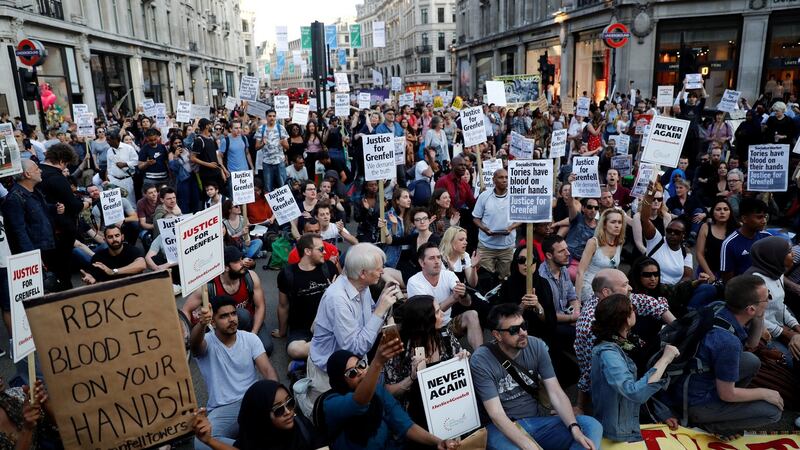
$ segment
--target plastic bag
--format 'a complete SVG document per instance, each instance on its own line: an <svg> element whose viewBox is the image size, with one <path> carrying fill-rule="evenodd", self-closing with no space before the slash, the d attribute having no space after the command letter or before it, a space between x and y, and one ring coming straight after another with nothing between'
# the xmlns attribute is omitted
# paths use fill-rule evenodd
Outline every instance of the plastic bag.
<svg viewBox="0 0 800 450"><path fill-rule="evenodd" d="M280 270L288 264L288 256L292 246L290 242L284 237L280 237L272 243L272 252L269 265L270 269Z"/></svg>

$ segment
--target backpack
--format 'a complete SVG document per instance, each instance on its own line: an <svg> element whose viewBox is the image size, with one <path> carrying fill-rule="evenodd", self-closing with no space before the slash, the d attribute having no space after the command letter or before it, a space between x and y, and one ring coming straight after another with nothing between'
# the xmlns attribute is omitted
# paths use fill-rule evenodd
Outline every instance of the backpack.
<svg viewBox="0 0 800 450"><path fill-rule="evenodd" d="M317 432L323 437L326 444L329 444L333 442L336 435L331 435L331 433L327 426L325 419L324 406L324 401L329 397L336 393L332 390L328 390L320 395L314 402L311 416L311 420Z"/></svg>
<svg viewBox="0 0 800 450"><path fill-rule="evenodd" d="M677 405L680 409L679 413L682 414L681 424L687 427L688 419L688 389L690 380L693 375L707 373L713 370L697 357L699 347L708 332L715 328L721 329L734 334L735 330L729 322L717 315L725 306L725 302L717 301L699 309L690 312L666 326L658 333L662 346L668 344L677 347L680 353L666 368L665 375L668 379L667 390L673 386L680 385L682 404ZM662 356L664 350L660 350L648 360L648 367L653 367L658 359Z"/></svg>
<svg viewBox="0 0 800 450"><path fill-rule="evenodd" d="M227 169L228 165L228 156L230 149L230 136L226 134L224 138L225 142L225 147L226 151L223 154L223 164ZM248 138L245 134L240 135L245 145L244 149L247 153L249 148L249 143Z"/></svg>
<svg viewBox="0 0 800 450"><path fill-rule="evenodd" d="M408 190L412 193L412 204L417 207L424 207L428 205L432 196L432 192L430 182L426 177L421 179L412 181L408 186Z"/></svg>
<svg viewBox="0 0 800 450"><path fill-rule="evenodd" d="M646 255L650 258L652 258L655 253L657 253L659 249L663 246L666 241L665 238L664 238L656 244L650 252ZM687 254L687 251L684 245L681 245L681 249L684 260L685 259Z"/></svg>

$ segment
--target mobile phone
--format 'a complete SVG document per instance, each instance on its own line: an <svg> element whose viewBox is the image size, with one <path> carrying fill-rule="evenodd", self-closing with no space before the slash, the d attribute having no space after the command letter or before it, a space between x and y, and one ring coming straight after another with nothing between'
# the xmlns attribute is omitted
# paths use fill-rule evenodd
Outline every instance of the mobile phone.
<svg viewBox="0 0 800 450"><path fill-rule="evenodd" d="M424 360L425 359L426 357L425 352L425 348L423 347L415 347L414 352L414 356L417 357L422 357L423 361L419 369L422 369L426 368L426 364Z"/></svg>
<svg viewBox="0 0 800 450"><path fill-rule="evenodd" d="M395 339L400 339L399 331L396 324L390 324L382 327L382 342L390 342Z"/></svg>

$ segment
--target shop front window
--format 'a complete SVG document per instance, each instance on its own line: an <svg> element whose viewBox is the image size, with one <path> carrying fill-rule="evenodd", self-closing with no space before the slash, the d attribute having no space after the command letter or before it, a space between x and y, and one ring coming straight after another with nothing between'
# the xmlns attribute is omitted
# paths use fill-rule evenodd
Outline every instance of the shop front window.
<svg viewBox="0 0 800 450"><path fill-rule="evenodd" d="M122 115L130 115L133 111L133 98L130 94L131 86L129 67L129 63L126 57L108 54L92 53L90 62L96 105L99 114L105 114L117 107Z"/></svg>
<svg viewBox="0 0 800 450"><path fill-rule="evenodd" d="M48 54L43 65L38 70L38 77L40 85L45 83L57 98L52 107L46 113L46 118L49 126L56 125L62 120L64 115L71 115L71 106L70 84L66 72L66 68L64 54L64 48L47 44L45 44Z"/></svg>
<svg viewBox="0 0 800 450"><path fill-rule="evenodd" d="M491 53L486 55L477 56L476 67L476 90L482 93L485 93L485 81L490 80L493 75L492 70L492 57Z"/></svg>
<svg viewBox="0 0 800 450"><path fill-rule="evenodd" d="M171 98L169 84L168 67L166 62L143 59L142 61L144 86L143 84L145 98L149 98L153 99L155 103L165 103L168 110L171 110Z"/></svg>
<svg viewBox="0 0 800 450"><path fill-rule="evenodd" d="M575 97L586 96L592 98L595 102L599 102L609 94L608 90L610 81L610 62L611 52L599 38L582 41L576 43L575 70Z"/></svg>
<svg viewBox="0 0 800 450"><path fill-rule="evenodd" d="M770 36L767 40L766 57L764 74L763 93L774 99L782 98L788 101L789 95L800 93L800 30L797 26L798 16L784 15L782 12L781 17L772 17Z"/></svg>
<svg viewBox="0 0 800 450"><path fill-rule="evenodd" d="M562 50L560 44L554 44L549 46L535 49L528 49L526 52L526 74L539 74L539 59L547 50L548 56L548 63L555 66L555 75L554 84L551 90L553 95L561 97L561 54Z"/></svg>

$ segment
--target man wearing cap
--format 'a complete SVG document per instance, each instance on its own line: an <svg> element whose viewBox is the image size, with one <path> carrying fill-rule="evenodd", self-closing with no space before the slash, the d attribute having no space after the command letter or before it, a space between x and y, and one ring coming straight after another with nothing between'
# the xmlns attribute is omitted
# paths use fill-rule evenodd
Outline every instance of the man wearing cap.
<svg viewBox="0 0 800 450"><path fill-rule="evenodd" d="M262 286L259 278L256 272L246 268L242 260L243 256L241 251L235 246L226 246L224 250L224 258L225 268L224 272L207 283L209 296L220 295L232 298L235 302L239 329L253 333L259 338L265 351L271 356L273 348L273 343L269 333L264 325L264 320L266 308ZM185 315L195 321L195 313L201 305L202 298L201 290L197 289L187 298L182 310Z"/></svg>
<svg viewBox="0 0 800 450"><path fill-rule="evenodd" d="M278 381L278 376L271 363L260 340L254 334L238 329L239 322L237 301L226 295L211 297L211 310L206 307L201 307L200 320L192 329L190 337L190 349L196 360L208 390L208 402L206 406L214 437L228 444L233 444L239 432L237 419L245 392L261 378ZM208 449L199 440L195 440L195 449ZM207 327L213 322L213 332L208 332Z"/></svg>

